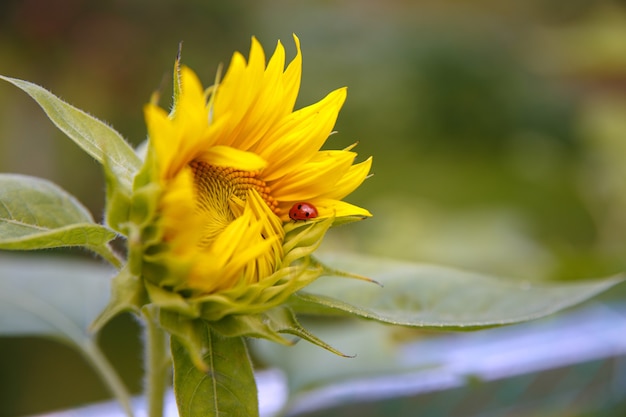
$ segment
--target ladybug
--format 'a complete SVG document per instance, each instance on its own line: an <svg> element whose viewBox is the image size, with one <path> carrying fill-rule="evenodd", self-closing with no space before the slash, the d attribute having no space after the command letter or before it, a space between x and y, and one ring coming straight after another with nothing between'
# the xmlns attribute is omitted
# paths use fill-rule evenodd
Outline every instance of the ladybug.
<svg viewBox="0 0 626 417"><path fill-rule="evenodd" d="M310 203L306 202L298 202L292 206L292 207L289 211L289 216L293 221L312 219L318 217L318 212L315 206Z"/></svg>

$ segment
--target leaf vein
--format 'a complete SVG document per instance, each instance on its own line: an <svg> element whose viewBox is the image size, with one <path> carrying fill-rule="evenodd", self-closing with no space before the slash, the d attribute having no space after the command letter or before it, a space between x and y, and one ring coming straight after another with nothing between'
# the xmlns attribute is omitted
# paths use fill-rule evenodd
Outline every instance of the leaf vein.
<svg viewBox="0 0 626 417"><path fill-rule="evenodd" d="M214 348L213 343L213 337L210 330L208 328L207 330L209 350L208 353L209 364L211 375L211 381L213 393L214 404L214 408L216 415L219 411L217 392L217 380L215 376L215 369L213 349Z"/></svg>

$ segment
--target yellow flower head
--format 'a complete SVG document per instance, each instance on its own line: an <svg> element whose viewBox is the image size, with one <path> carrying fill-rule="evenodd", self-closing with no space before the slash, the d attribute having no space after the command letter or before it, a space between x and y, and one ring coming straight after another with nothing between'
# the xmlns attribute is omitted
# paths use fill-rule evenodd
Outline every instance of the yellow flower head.
<svg viewBox="0 0 626 417"><path fill-rule="evenodd" d="M174 107L170 114L152 102L145 107L149 138L147 164L151 166L151 181L158 184L159 193L155 211L157 230L144 253L144 263L152 269L149 280L158 287L205 299L235 291L240 296L249 286L264 289L266 300L275 297L266 291L270 286L279 287L299 273L293 266L302 263L315 248L330 225L336 220L371 216L367 210L341 200L357 188L370 172L371 158L354 165L356 154L350 148L342 150L320 150L331 133L340 109L346 97L346 88L336 89L316 104L293 111L300 83L302 63L299 40L295 37L297 55L285 69L285 51L280 41L267 65L262 46L253 38L248 62L240 53L235 53L226 74L218 84L205 90L193 70L177 64ZM289 211L297 202L307 202L317 209L318 217L301 222L290 219Z"/></svg>

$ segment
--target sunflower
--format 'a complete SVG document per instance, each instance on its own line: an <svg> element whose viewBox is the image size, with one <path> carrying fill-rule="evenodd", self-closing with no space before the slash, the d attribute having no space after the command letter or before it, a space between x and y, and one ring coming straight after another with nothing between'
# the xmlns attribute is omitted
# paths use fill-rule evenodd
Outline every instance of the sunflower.
<svg viewBox="0 0 626 417"><path fill-rule="evenodd" d="M144 107L149 139L145 172L150 172L151 182L158 185L159 192L155 207L156 231L152 231L143 251L143 264L152 270L147 275L152 284L192 297L206 297L263 283L263 288L287 280L290 265L308 255L320 241L329 226L341 219L360 219L371 215L366 209L341 201L364 181L370 170L372 159L355 164L354 145L342 150L320 150L330 135L346 96L346 88L335 90L315 104L293 111L301 80L302 60L299 39L294 36L297 54L285 69L285 50L280 41L267 64L262 45L253 37L248 61L239 53L235 53L222 80L205 90L194 71L176 62L174 107L170 113L153 102ZM297 222L289 218L289 211L297 202L305 202L318 210L315 219ZM295 229L308 230L309 236L302 232L294 233Z"/></svg>

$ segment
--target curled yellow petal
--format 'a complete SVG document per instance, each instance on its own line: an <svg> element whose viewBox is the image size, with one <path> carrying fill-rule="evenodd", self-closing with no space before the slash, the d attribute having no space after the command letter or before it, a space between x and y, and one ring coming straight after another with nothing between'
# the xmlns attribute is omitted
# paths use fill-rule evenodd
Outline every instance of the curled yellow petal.
<svg viewBox="0 0 626 417"><path fill-rule="evenodd" d="M267 162L261 157L255 153L242 150L227 146L214 146L201 152L196 158L196 159L213 166L222 167L229 167L243 171L254 171L262 169L267 166Z"/></svg>

